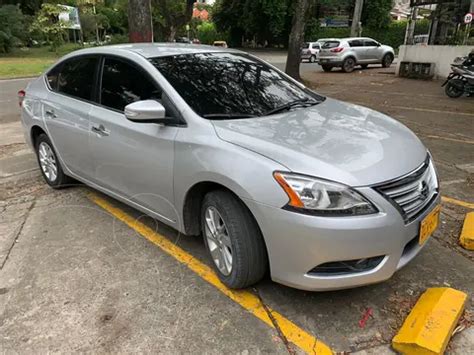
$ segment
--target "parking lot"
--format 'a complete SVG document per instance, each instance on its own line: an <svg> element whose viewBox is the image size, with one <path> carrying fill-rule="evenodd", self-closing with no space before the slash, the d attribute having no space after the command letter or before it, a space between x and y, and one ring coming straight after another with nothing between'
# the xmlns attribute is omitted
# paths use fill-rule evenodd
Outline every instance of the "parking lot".
<svg viewBox="0 0 474 355"><path fill-rule="evenodd" d="M469 300L459 330L449 345L448 352L462 354L474 352L473 310L474 272L474 252L460 248L458 240L465 214L474 208L474 102L472 98L448 99L438 81L419 81L399 78L394 75L395 66L384 70L377 66L347 74L337 71L324 73L317 64L304 64L301 69L306 85L325 95L372 108L390 115L412 129L431 151L439 172L443 198L440 227L417 258L384 283L348 290L314 293L295 290L272 282L268 277L254 288L238 292L225 289L209 271L210 264L201 238L184 236L140 213L83 185L57 191L49 188L43 181L33 156L24 143L19 117L16 92L25 86L28 80L0 81L0 345L1 352L64 352L77 351L116 352L295 353L317 351L389 353L391 340L420 295L429 287L451 287L468 293ZM258 53L281 68L285 58L279 53Z"/></svg>

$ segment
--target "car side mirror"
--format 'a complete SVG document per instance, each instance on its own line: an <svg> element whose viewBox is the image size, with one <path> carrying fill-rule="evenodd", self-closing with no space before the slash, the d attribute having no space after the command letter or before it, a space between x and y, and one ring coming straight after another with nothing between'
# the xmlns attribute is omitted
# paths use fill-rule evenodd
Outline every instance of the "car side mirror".
<svg viewBox="0 0 474 355"><path fill-rule="evenodd" d="M155 100L143 100L141 101L136 101L124 107L124 113L127 119L134 122L141 123L153 123L164 124L176 122L172 117L166 117L166 110L164 106L159 102Z"/></svg>
<svg viewBox="0 0 474 355"><path fill-rule="evenodd" d="M381 44L377 42L377 47L380 47L381 45Z"/></svg>

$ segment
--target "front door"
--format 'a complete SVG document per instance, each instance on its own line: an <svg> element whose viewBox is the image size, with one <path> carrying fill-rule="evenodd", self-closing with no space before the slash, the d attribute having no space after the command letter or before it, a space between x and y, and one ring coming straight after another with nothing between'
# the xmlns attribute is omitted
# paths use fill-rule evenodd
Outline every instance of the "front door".
<svg viewBox="0 0 474 355"><path fill-rule="evenodd" d="M94 181L101 186L154 212L166 222L172 224L179 219L174 209L173 192L174 140L179 128L149 123L137 123L129 121L123 113L124 107L130 103L141 100L152 99L161 100L162 94L161 90L148 74L132 63L115 57L105 57L103 64L103 71L99 99L100 105L95 105L90 112L90 146L94 172Z"/></svg>
<svg viewBox="0 0 474 355"><path fill-rule="evenodd" d="M371 62L377 63L381 61L382 57L382 52L383 52L381 47L376 41L367 39L365 41L364 39L365 55L367 60Z"/></svg>

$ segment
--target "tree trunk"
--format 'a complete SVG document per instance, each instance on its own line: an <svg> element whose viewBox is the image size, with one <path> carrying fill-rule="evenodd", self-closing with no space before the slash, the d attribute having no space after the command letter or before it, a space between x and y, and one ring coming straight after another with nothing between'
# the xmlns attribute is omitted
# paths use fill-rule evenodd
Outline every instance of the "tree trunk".
<svg viewBox="0 0 474 355"><path fill-rule="evenodd" d="M356 0L355 2L355 6L354 10L352 23L351 28L351 37L361 36L361 30L360 26L361 18L363 7L363 0Z"/></svg>
<svg viewBox="0 0 474 355"><path fill-rule="evenodd" d="M150 0L129 0L128 9L129 37L129 41L133 43L140 42L153 42L153 32L152 23L151 8L151 4Z"/></svg>
<svg viewBox="0 0 474 355"><path fill-rule="evenodd" d="M301 80L299 70L301 59L301 48L304 38L304 32L307 14L309 7L309 0L296 0L295 9L292 21L292 28L289 36L288 53L285 72L296 80Z"/></svg>

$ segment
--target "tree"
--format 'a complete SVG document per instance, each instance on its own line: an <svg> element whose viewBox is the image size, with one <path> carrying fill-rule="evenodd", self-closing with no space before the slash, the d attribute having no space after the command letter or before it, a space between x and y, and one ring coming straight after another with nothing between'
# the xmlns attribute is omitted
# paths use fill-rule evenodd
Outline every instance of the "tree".
<svg viewBox="0 0 474 355"><path fill-rule="evenodd" d="M296 80L301 80L299 70L301 59L301 46L303 42L306 19L309 7L310 0L295 0L295 8L293 16L291 32L290 33L288 45L288 53L285 72Z"/></svg>
<svg viewBox="0 0 474 355"><path fill-rule="evenodd" d="M178 30L191 21L193 11L193 7L196 0L153 0L153 5L154 11L153 13L154 21L164 39L170 42L174 41Z"/></svg>
<svg viewBox="0 0 474 355"><path fill-rule="evenodd" d="M67 23L63 21L59 21L59 13L64 12L64 8L60 5L52 4L48 3L44 3L34 19L34 20L30 27L30 32L37 32L43 34L47 41L51 43L52 50L56 51L60 44L62 44L64 40L63 37L66 32Z"/></svg>
<svg viewBox="0 0 474 355"><path fill-rule="evenodd" d="M387 28L391 21L390 12L393 5L391 0L370 0L364 2L361 20L364 26L373 29Z"/></svg>
<svg viewBox="0 0 474 355"><path fill-rule="evenodd" d="M22 13L18 5L5 5L0 7L0 32L3 32L0 39L1 45L1 52L8 52L15 41L25 41L27 33L24 31L25 25L25 17Z"/></svg>
<svg viewBox="0 0 474 355"><path fill-rule="evenodd" d="M151 8L151 4L150 0L129 0L128 11L129 37L129 42L153 42L153 32L152 23Z"/></svg>

